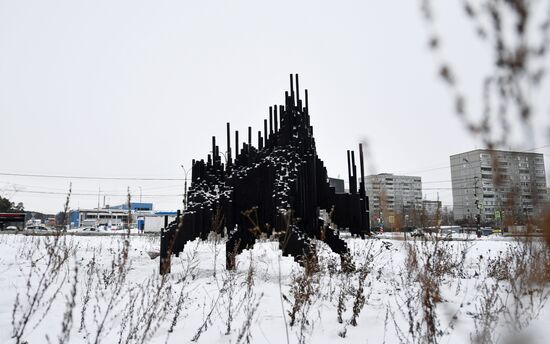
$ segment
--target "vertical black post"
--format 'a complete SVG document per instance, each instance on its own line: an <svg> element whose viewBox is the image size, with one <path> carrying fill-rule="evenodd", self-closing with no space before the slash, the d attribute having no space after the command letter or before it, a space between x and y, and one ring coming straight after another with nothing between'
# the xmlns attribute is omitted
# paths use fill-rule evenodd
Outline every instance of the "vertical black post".
<svg viewBox="0 0 550 344"><path fill-rule="evenodd" d="M239 154L239 133L236 129L235 134L235 158L236 160Z"/></svg>
<svg viewBox="0 0 550 344"><path fill-rule="evenodd" d="M212 156L213 164L215 165L217 160L216 151L216 140L215 136L212 136Z"/></svg>
<svg viewBox="0 0 550 344"><path fill-rule="evenodd" d="M269 134L272 135L273 133L273 108L271 107L269 107Z"/></svg>
<svg viewBox="0 0 550 344"><path fill-rule="evenodd" d="M230 134L230 124L231 123L227 122L227 166L230 166L232 162L231 159L232 154L231 153Z"/></svg>
<svg viewBox="0 0 550 344"><path fill-rule="evenodd" d="M294 105L294 93L293 80L293 76L294 75L290 74L290 87L291 91L290 93L292 108Z"/></svg>
<svg viewBox="0 0 550 344"><path fill-rule="evenodd" d="M267 126L267 119L264 119L264 138L266 142L265 142L267 146L267 139L268 135Z"/></svg>
<svg viewBox="0 0 550 344"><path fill-rule="evenodd" d="M164 216L164 228L161 229L161 236L160 261L159 271L161 275L170 273L171 269L171 254L172 254L170 246L173 246L174 234L176 233L171 233L171 231L167 231L168 225L168 216Z"/></svg>
<svg viewBox="0 0 550 344"><path fill-rule="evenodd" d="M165 263L165 258L167 255L166 241L165 234L165 228L161 228L160 250L159 271L160 275L163 275L167 273L164 268L165 266L164 261Z"/></svg>
<svg viewBox="0 0 550 344"><path fill-rule="evenodd" d="M351 156L349 150L348 151L348 179L349 189L349 193L352 193L353 182L351 178L352 178L351 173Z"/></svg>
<svg viewBox="0 0 550 344"><path fill-rule="evenodd" d="M261 131L258 131L258 149L261 150L263 148L262 141Z"/></svg>
<svg viewBox="0 0 550 344"><path fill-rule="evenodd" d="M250 152L250 148L252 145L252 129L249 125L248 130L248 152Z"/></svg>
<svg viewBox="0 0 550 344"><path fill-rule="evenodd" d="M308 113L308 91L306 88L305 93L305 105L306 113Z"/></svg>
<svg viewBox="0 0 550 344"><path fill-rule="evenodd" d="M274 130L276 134L278 131L278 114L277 107L278 109L277 105L274 105Z"/></svg>
<svg viewBox="0 0 550 344"><path fill-rule="evenodd" d="M364 158L362 145L360 142L359 147L360 168L361 178L361 182L360 189L359 193L363 203L362 206L362 212L361 216L362 220L361 237L365 236L363 232L370 233L370 217L369 202L368 198L366 194L366 188L364 174ZM405 233L405 241L406 239L406 231Z"/></svg>
<svg viewBox="0 0 550 344"><path fill-rule="evenodd" d="M296 102L299 107L300 96L299 91L299 79L298 74L295 74L296 84Z"/></svg>
<svg viewBox="0 0 550 344"><path fill-rule="evenodd" d="M361 186L360 194L361 192L363 197L364 197L366 193L365 187L364 172L364 161L362 145L360 142L359 147L359 154L360 164L361 182Z"/></svg>
<svg viewBox="0 0 550 344"><path fill-rule="evenodd" d="M288 91L285 91L285 107L288 108L289 108L290 100L290 99Z"/></svg>
<svg viewBox="0 0 550 344"><path fill-rule="evenodd" d="M351 159L353 175L352 177L353 181L353 192L351 193L356 194L357 192L357 175L355 161L354 152L352 149L351 154Z"/></svg>

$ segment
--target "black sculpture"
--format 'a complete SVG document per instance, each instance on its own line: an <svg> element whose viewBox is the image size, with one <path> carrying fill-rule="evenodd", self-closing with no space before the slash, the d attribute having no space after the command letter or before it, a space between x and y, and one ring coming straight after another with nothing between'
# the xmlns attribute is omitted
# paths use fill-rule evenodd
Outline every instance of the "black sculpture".
<svg viewBox="0 0 550 344"><path fill-rule="evenodd" d="M222 233L225 227L229 233L226 243L226 267L232 270L235 266L235 256L245 249L253 246L257 238L264 233L269 237L275 232L280 234L280 247L285 255L291 255L301 264L312 251L311 238L320 239L341 256L343 268L353 268L346 243L340 238L331 224L339 228L348 228L352 234L363 237L370 232L368 211L368 201L365 191L362 146L359 145L361 180L359 187L354 152L348 150L348 165L349 193L336 194L334 188L329 186L326 169L316 153L315 142L308 109L308 91L305 89L305 103L300 99L298 75L295 76L296 92L294 88L294 77L290 74L290 93L285 91L285 105L269 107L269 120L264 120L263 134L259 130L257 147L252 146L252 128L248 126L248 140L239 148L239 131L235 132L234 157L231 145L230 124L227 122L227 150L223 162L215 137L212 137L212 151L205 160L192 161L192 181L188 196L187 209L163 230L161 237L161 273L169 272L169 258L172 253L177 255L183 250L186 243L197 238L206 239L210 232ZM320 216L320 209L325 209L331 223L326 223Z"/></svg>

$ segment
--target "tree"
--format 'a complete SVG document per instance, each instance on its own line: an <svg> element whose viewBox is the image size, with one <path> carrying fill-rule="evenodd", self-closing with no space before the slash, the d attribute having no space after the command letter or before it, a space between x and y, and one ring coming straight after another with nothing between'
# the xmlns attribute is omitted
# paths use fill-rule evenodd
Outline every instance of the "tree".
<svg viewBox="0 0 550 344"><path fill-rule="evenodd" d="M24 212L24 206L22 202L20 202L16 205L8 199L0 196L0 212Z"/></svg>
<svg viewBox="0 0 550 344"><path fill-rule="evenodd" d="M14 208L16 212L24 212L24 206L22 202L18 202L15 206Z"/></svg>

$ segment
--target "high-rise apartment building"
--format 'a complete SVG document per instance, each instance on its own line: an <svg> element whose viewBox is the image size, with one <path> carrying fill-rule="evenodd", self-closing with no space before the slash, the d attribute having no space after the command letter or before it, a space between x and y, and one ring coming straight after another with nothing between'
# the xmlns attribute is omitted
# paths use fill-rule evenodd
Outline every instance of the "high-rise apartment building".
<svg viewBox="0 0 550 344"><path fill-rule="evenodd" d="M422 209L426 216L427 216L432 219L441 216L442 206L441 201L426 200L422 200Z"/></svg>
<svg viewBox="0 0 550 344"><path fill-rule="evenodd" d="M381 225L392 228L401 227L412 225L415 215L418 211L422 209L422 194L421 177L415 176L403 176L385 173L367 176L365 181L367 194L369 201L371 220L373 226Z"/></svg>
<svg viewBox="0 0 550 344"><path fill-rule="evenodd" d="M523 152L505 151L495 151L479 149L450 156L454 216L455 220L475 224L478 214L482 224L499 224L506 217L519 225L527 222L529 218L538 214L539 206L547 200L547 187L544 160L543 154Z"/></svg>

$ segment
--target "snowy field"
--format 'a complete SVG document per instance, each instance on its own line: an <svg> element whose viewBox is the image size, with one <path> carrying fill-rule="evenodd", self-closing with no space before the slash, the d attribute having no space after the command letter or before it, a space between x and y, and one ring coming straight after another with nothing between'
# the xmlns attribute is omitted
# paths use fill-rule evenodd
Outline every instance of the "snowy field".
<svg viewBox="0 0 550 344"><path fill-rule="evenodd" d="M395 240L390 237L364 240L347 238L355 266L355 272L341 272L339 256L330 252L324 244L317 243L318 260L311 259L308 270L295 263L291 257L282 257L275 241L260 242L237 257L237 271L225 271L225 243L222 239L190 242L183 253L172 261L172 273L164 278L158 275L159 258L150 256L159 250L159 239L154 236L131 236L128 240L123 236L33 236L0 234L0 343L274 343L550 343L550 307L547 302L549 290L549 253L536 238L526 244L504 238L491 238L449 241L418 240L414 241Z"/></svg>

